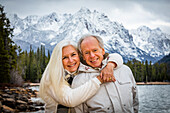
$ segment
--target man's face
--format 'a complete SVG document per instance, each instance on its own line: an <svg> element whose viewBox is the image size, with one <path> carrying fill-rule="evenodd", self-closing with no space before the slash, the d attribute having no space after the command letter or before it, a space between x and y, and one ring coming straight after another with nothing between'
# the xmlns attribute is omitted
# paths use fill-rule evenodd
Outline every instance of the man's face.
<svg viewBox="0 0 170 113"><path fill-rule="evenodd" d="M72 72L76 71L79 66L80 62L79 56L77 50L71 45L67 45L69 46L63 47L62 52L62 61L64 68L65 69L70 72Z"/></svg>
<svg viewBox="0 0 170 113"><path fill-rule="evenodd" d="M103 56L105 53L104 49L99 46L99 43L96 38L92 37L87 37L89 38L85 38L82 42L81 45L82 55L83 53L83 58L86 62L86 63L92 67L101 67L102 62L103 58Z"/></svg>

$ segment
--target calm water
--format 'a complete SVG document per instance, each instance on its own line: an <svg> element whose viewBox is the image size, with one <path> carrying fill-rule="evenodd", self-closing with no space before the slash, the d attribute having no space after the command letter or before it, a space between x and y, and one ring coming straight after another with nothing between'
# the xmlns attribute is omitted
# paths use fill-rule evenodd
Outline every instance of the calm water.
<svg viewBox="0 0 170 113"><path fill-rule="evenodd" d="M139 100L140 104L139 109L139 113L170 113L170 85L140 85L139 87L138 85Z"/></svg>
<svg viewBox="0 0 170 113"><path fill-rule="evenodd" d="M170 85L138 85L137 88L138 86L139 100L139 113L170 113ZM38 90L38 87L33 87L33 90Z"/></svg>

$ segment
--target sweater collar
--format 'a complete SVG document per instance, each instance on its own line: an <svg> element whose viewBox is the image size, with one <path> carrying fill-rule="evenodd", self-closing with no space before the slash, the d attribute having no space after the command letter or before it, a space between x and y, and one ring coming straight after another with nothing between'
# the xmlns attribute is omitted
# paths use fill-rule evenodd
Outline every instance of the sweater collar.
<svg viewBox="0 0 170 113"><path fill-rule="evenodd" d="M109 57L107 56L102 62L102 67L100 68L94 68L88 65L81 63L80 62L79 71L82 72L97 72L101 71L105 66L106 68L106 66L108 62Z"/></svg>

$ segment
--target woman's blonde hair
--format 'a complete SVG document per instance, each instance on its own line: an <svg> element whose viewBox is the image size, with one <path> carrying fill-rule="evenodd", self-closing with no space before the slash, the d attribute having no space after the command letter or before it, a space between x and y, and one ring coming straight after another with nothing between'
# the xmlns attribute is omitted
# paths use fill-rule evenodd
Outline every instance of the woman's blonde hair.
<svg viewBox="0 0 170 113"><path fill-rule="evenodd" d="M70 85L65 81L64 76L65 78L65 73L64 68L62 62L62 51L63 47L70 45L71 45L76 48L77 51L77 46L75 42L67 40L62 40L64 41L59 42L55 47L53 50L53 51L48 64L47 65L45 70L42 76L40 83L39 95L45 102L45 96L47 96L47 92L46 90L50 87L48 86L52 86L53 89L56 95L60 97L62 96L62 86L63 84Z"/></svg>

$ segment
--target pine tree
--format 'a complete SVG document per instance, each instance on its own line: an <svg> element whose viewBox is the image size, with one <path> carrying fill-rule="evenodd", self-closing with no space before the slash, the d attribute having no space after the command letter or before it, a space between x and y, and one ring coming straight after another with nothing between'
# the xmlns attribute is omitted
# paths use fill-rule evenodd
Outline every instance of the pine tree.
<svg viewBox="0 0 170 113"><path fill-rule="evenodd" d="M39 46L37 50L37 56L36 57L37 61L36 59L37 63L37 79L40 80L42 74L40 64L41 66L40 59L40 55Z"/></svg>
<svg viewBox="0 0 170 113"><path fill-rule="evenodd" d="M43 53L42 51L43 57L43 65L42 63L43 67L43 72L46 66L46 61L45 63L46 58L45 53L45 46L43 46Z"/></svg>
<svg viewBox="0 0 170 113"><path fill-rule="evenodd" d="M145 79L145 68L144 61L142 61L141 68L141 79L144 83Z"/></svg>
<svg viewBox="0 0 170 113"><path fill-rule="evenodd" d="M148 77L148 81L152 81L152 62L150 61L148 69L149 69Z"/></svg>
<svg viewBox="0 0 170 113"><path fill-rule="evenodd" d="M136 64L137 70L136 79L137 83L138 81L141 82L142 80L141 79L142 73L141 66L141 62L139 62Z"/></svg>
<svg viewBox="0 0 170 113"><path fill-rule="evenodd" d="M159 81L159 64L157 63L154 64L155 72L155 81Z"/></svg>
<svg viewBox="0 0 170 113"><path fill-rule="evenodd" d="M48 49L48 54L47 58L48 56L46 64L48 64L48 63L50 59L50 51Z"/></svg>
<svg viewBox="0 0 170 113"><path fill-rule="evenodd" d="M12 34L13 30L14 29L10 28L10 22L8 18L6 18L6 14L4 12L4 8L1 4L0 7L0 47L1 45L0 50L0 75L1 79L0 82L3 83L9 83L10 81L10 73L15 67L16 69L16 63L17 65L16 59L17 61L17 56L16 51L17 47L11 39L13 35Z"/></svg>
<svg viewBox="0 0 170 113"><path fill-rule="evenodd" d="M149 74L148 69L148 61L146 59L145 64L145 71L146 69L145 78L145 82L148 82L148 72Z"/></svg>

